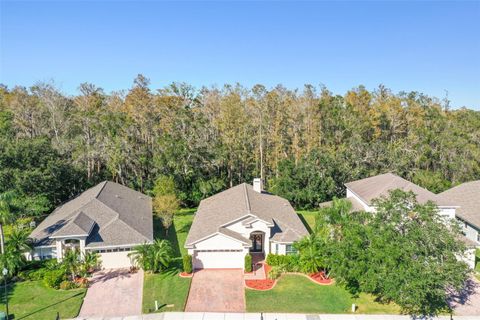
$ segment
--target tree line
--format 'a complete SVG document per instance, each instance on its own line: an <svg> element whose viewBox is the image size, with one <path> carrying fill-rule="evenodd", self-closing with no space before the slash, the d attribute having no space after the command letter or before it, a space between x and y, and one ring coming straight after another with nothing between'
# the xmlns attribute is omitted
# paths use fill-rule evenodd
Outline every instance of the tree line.
<svg viewBox="0 0 480 320"><path fill-rule="evenodd" d="M173 179L176 195L183 206L196 206L201 199L241 182L249 182L255 177L262 177L268 190L287 198L298 208L315 208L320 203L343 195L345 182L388 171L392 171L435 192L440 192L452 185L480 178L480 112L465 108L452 111L448 102L416 92L394 93L382 85L371 92L361 85L341 95L334 94L326 88L307 85L301 90L291 90L279 85L271 89L259 84L249 88L237 84L197 89L186 83L173 83L161 89L152 89L146 76L138 75L129 90L108 93L91 83L81 83L75 96L65 95L53 83L39 83L29 88L0 86L0 192L13 191L26 199L36 199L50 209L102 180L112 180L150 194L160 176Z"/></svg>

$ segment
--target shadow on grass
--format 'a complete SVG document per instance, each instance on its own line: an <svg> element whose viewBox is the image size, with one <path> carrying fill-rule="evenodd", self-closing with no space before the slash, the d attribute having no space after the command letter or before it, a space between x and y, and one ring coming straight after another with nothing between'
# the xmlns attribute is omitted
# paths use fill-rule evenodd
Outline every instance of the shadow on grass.
<svg viewBox="0 0 480 320"><path fill-rule="evenodd" d="M21 320L19 319L24 319L45 310L54 306L62 303L76 297L84 294L84 292L80 292L76 294L62 300L56 302L52 304L39 309L15 319ZM53 320L53 315L52 318Z"/></svg>
<svg viewBox="0 0 480 320"><path fill-rule="evenodd" d="M310 226L305 219L303 215L299 213L300 214L297 214L300 219L308 231L309 233L313 233L313 231Z"/></svg>
<svg viewBox="0 0 480 320"><path fill-rule="evenodd" d="M174 251L174 255L176 258L179 257L181 258L181 254L180 247L178 242L177 233L175 225L175 223L172 223L172 224L168 230L168 233L166 233L164 228L159 217L154 216L153 220L154 228L154 238L157 239L164 239L168 240L171 244Z"/></svg>

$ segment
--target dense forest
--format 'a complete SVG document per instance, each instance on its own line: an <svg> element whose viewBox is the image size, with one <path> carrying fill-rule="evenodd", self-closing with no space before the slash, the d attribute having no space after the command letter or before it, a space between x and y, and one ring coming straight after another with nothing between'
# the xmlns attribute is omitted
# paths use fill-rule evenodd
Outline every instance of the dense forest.
<svg viewBox="0 0 480 320"><path fill-rule="evenodd" d="M41 83L29 88L0 86L0 192L13 191L27 201L39 203L46 211L102 180L113 180L147 193L151 192L158 177L173 177L178 198L184 206L194 206L203 198L241 182L250 182L255 177L263 177L268 190L288 198L298 208L313 208L322 202L344 194L343 183L390 170L437 193L455 184L480 178L480 112L467 109L452 110L447 100L441 100L416 92L393 93L382 85L372 92L361 86L337 96L325 88L307 85L301 90L290 90L280 85L271 89L261 85L247 88L237 84L197 89L185 83L174 83L162 89L151 89L148 79L139 74L129 90L109 93L92 84L82 83L75 96L64 95L53 83Z"/></svg>

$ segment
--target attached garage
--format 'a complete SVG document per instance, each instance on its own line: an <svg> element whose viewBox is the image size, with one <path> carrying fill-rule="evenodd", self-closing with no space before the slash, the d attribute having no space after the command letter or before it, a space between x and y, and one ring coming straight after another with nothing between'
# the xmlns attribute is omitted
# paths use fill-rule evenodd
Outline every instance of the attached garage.
<svg viewBox="0 0 480 320"><path fill-rule="evenodd" d="M120 251L116 250L100 250L99 254L100 256L101 265L102 269L123 268L128 268L132 266L132 262L128 254L132 251Z"/></svg>
<svg viewBox="0 0 480 320"><path fill-rule="evenodd" d="M193 264L195 269L231 269L236 268L243 269L244 265L244 258L245 254L243 250L196 250L193 257Z"/></svg>

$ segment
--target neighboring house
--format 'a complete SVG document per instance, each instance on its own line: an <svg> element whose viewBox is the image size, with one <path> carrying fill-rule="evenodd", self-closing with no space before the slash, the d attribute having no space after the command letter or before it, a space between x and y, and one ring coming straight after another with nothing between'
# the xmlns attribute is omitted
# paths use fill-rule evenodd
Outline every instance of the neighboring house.
<svg viewBox="0 0 480 320"><path fill-rule="evenodd" d="M255 179L253 185L243 183L201 201L188 234L185 246L193 259L194 269L211 268L244 268L244 257L248 252L266 254L270 253L281 254L287 254L293 252L292 243L309 234L307 230L288 200L282 198L263 191L260 179Z"/></svg>
<svg viewBox="0 0 480 320"><path fill-rule="evenodd" d="M438 213L442 216L448 219L455 219L457 214L457 210L461 209L461 203L450 197L445 197L443 193L438 195L431 192L426 189L419 186L392 173L387 173L351 182L345 184L346 188L346 200L352 203L352 212L357 211L375 212L375 208L371 200L378 198L388 196L389 192L393 190L398 189L416 194L416 198L419 203L423 204L430 201L437 205ZM475 263L474 252L475 243L463 236L461 240L466 244L468 249L465 253L465 261L472 269ZM320 207L331 206L331 201L320 204Z"/></svg>
<svg viewBox="0 0 480 320"><path fill-rule="evenodd" d="M131 260L128 255L132 248L140 244L153 242L153 229L152 202L150 197L119 184L105 181L87 190L72 200L58 207L42 222L36 228L30 236L34 244L34 249L29 258L36 259L57 258L60 262L67 249L78 248L83 255L87 252L99 252L103 268L118 268L131 266Z"/></svg>
<svg viewBox="0 0 480 320"><path fill-rule="evenodd" d="M440 196L459 205L459 207L456 211L456 217L461 222L465 236L472 241L473 241L480 247L480 180L464 183L441 193Z"/></svg>
<svg viewBox="0 0 480 320"><path fill-rule="evenodd" d="M440 215L444 216L451 219L455 218L455 211L458 206L453 202L446 199L392 173L387 173L351 182L345 184L346 188L346 198L352 202L354 208L361 208L365 211L370 212L376 211L371 201L374 199L389 195L389 191L397 189L415 193L417 201L422 204L431 201L437 205Z"/></svg>

